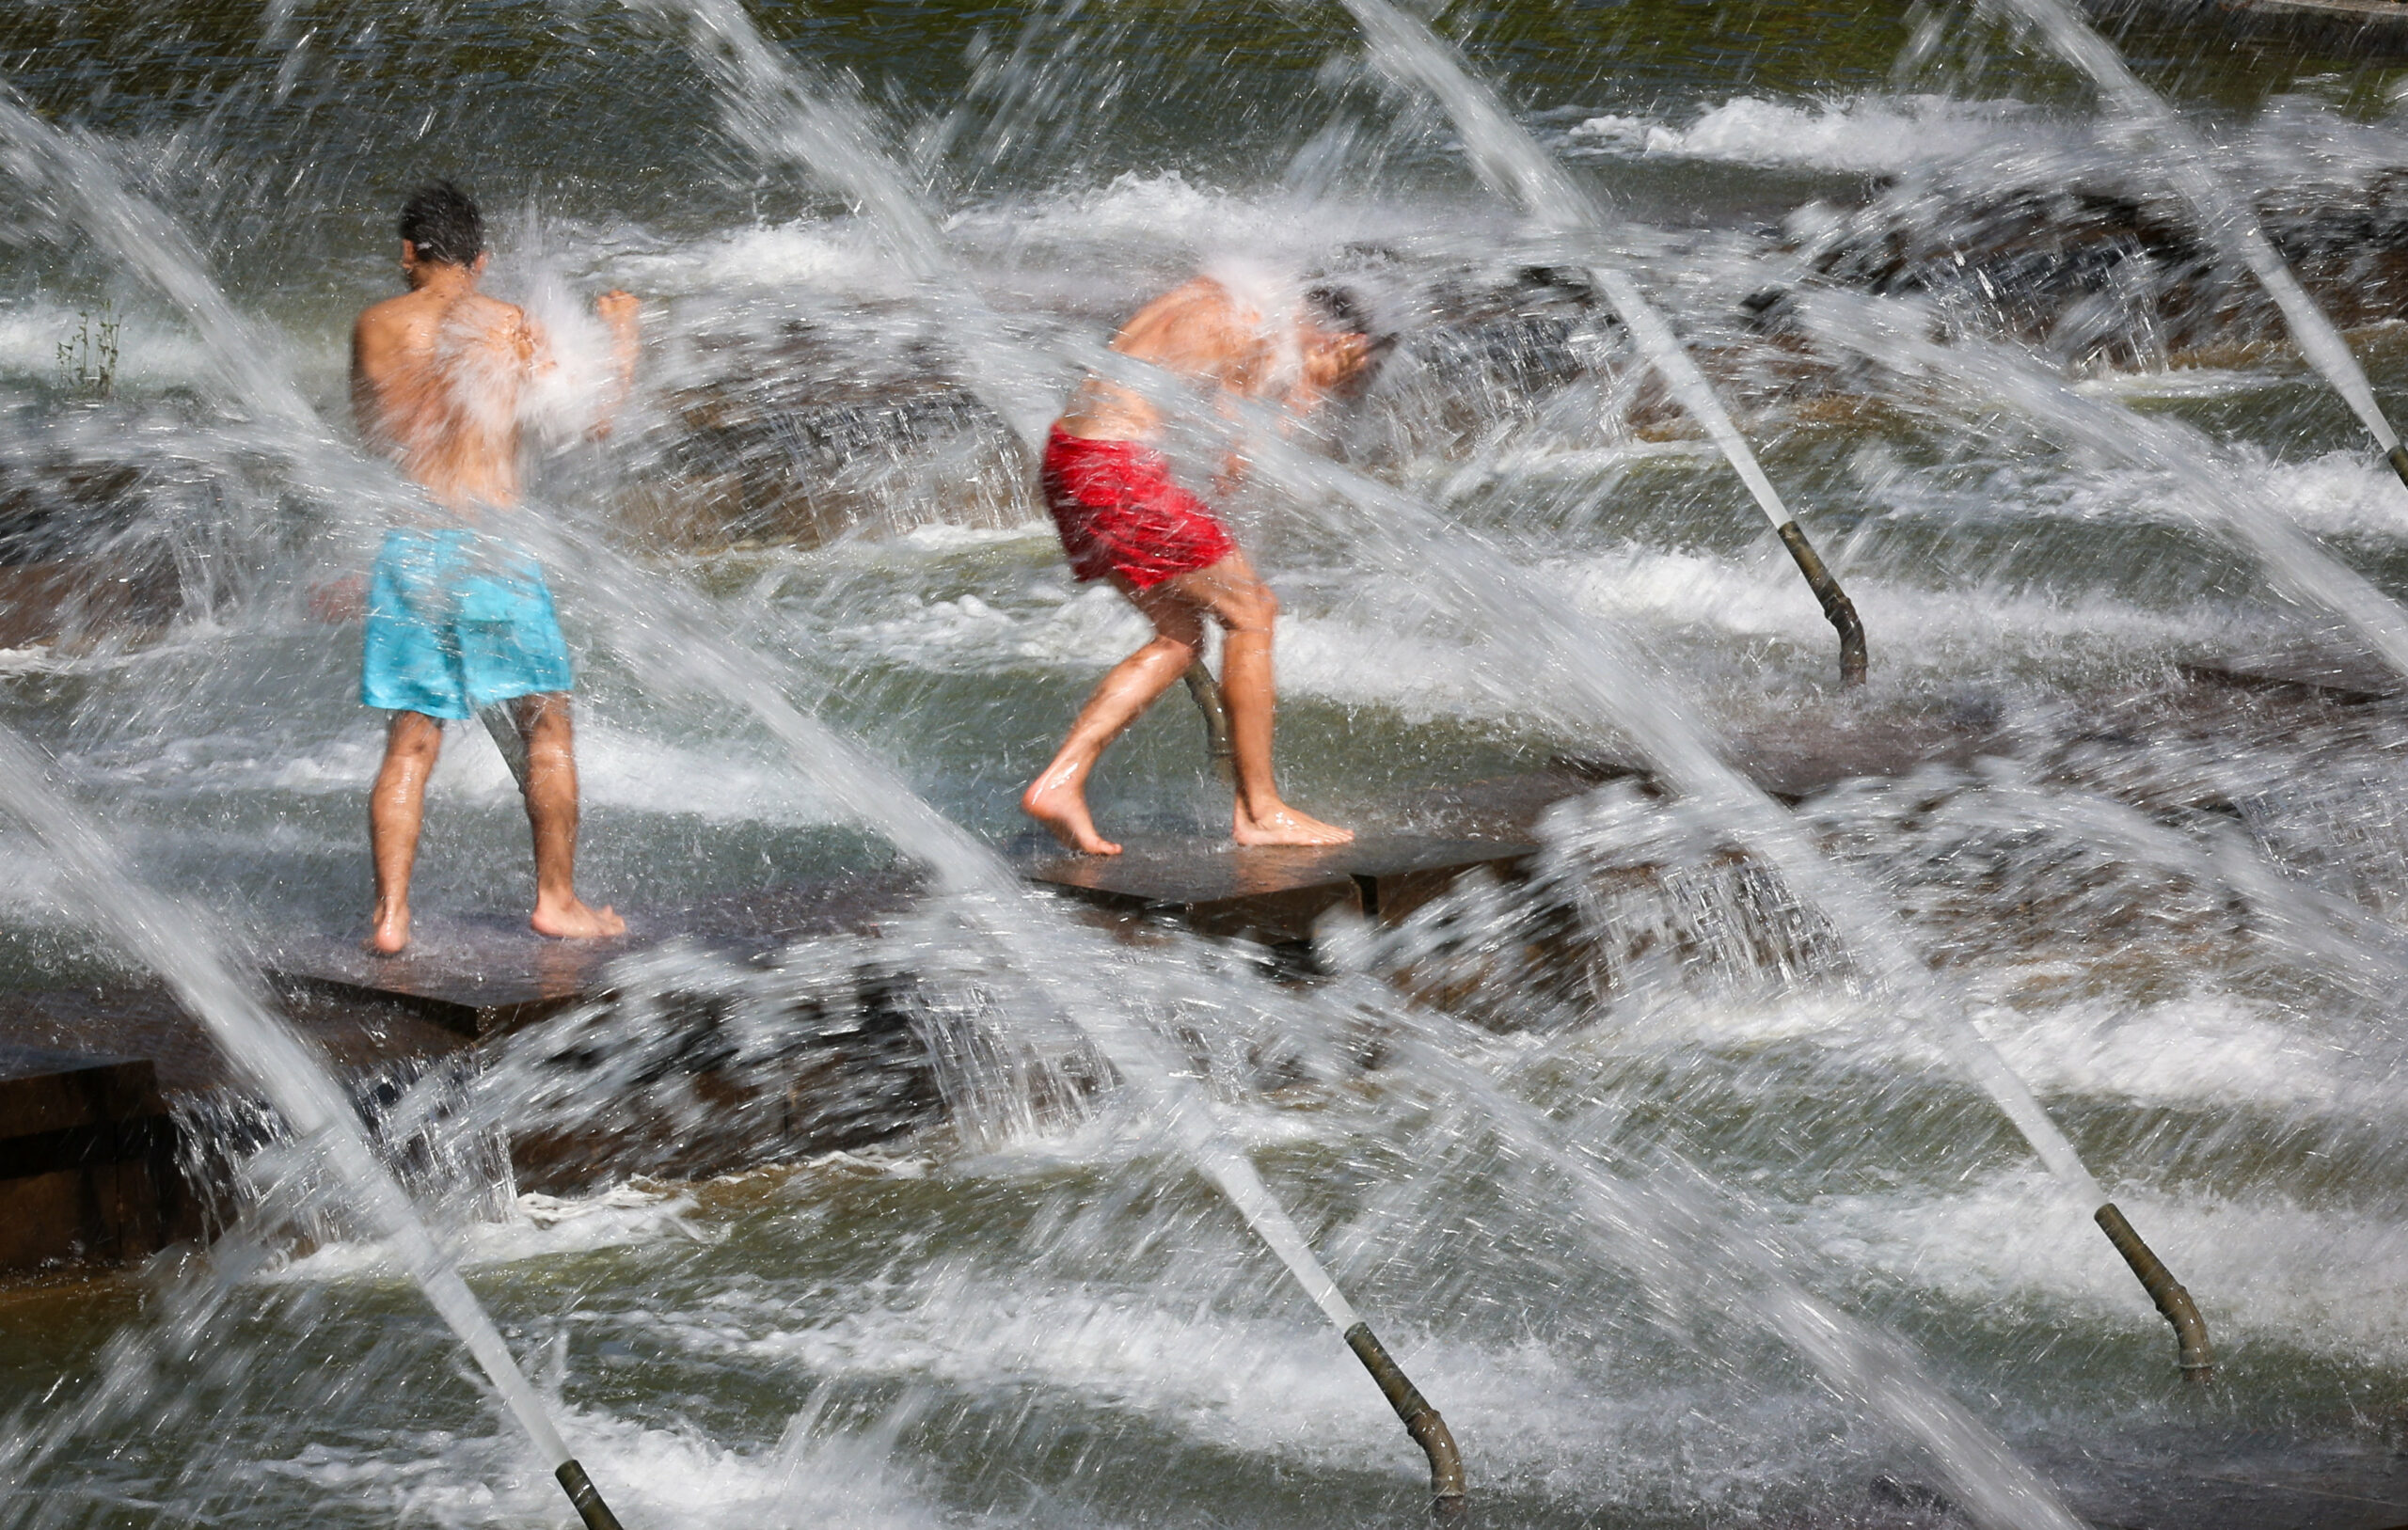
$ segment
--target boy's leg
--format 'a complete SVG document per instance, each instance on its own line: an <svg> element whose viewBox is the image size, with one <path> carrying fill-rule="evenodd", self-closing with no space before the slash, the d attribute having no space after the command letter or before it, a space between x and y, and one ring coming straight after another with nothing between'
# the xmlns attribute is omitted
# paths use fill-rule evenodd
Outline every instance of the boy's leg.
<svg viewBox="0 0 2408 1530"><path fill-rule="evenodd" d="M390 713L385 756L372 789L369 814L376 897L367 948L379 954L394 954L405 948L410 938L409 890L422 821L424 787L440 751L442 722L422 714L403 710Z"/></svg>
<svg viewBox="0 0 2408 1530"><path fill-rule="evenodd" d="M1273 766L1275 694L1272 650L1278 603L1241 554L1234 553L1209 567L1164 582L1180 599L1211 611L1225 630L1221 684L1228 717L1236 780L1233 835L1240 844L1326 844L1351 842L1353 831L1310 817L1285 804L1277 793Z"/></svg>
<svg viewBox="0 0 2408 1530"><path fill-rule="evenodd" d="M558 938L601 938L623 934L626 922L609 906L597 910L579 901L573 888L579 812L569 697L562 692L522 697L512 704L528 750L524 797L533 845L538 896L529 923L538 933Z"/></svg>
<svg viewBox="0 0 2408 1530"><path fill-rule="evenodd" d="M1199 610L1173 589L1177 578L1142 592L1116 578L1122 593L1154 624L1156 636L1111 670L1085 702L1056 756L1022 794L1022 806L1069 849L1085 854L1119 854L1122 846L1101 836L1095 828L1085 798L1085 784L1103 749L1185 673L1197 653L1202 635Z"/></svg>

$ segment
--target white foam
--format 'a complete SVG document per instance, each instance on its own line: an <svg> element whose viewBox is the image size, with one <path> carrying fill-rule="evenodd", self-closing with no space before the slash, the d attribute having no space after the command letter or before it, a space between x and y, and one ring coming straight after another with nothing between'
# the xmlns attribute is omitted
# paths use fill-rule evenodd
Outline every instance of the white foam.
<svg viewBox="0 0 2408 1530"><path fill-rule="evenodd" d="M629 283L653 292L720 293L731 288L774 290L797 287L889 294L908 290L896 264L870 227L852 219L809 220L772 226L754 226L625 259L623 275Z"/></svg>
<svg viewBox="0 0 2408 1530"><path fill-rule="evenodd" d="M1927 94L1794 104L1744 95L1708 108L1683 128L1650 119L1601 113L1570 130L1573 144L1625 154L1861 172L1894 172L1910 166L1994 154L2006 145L2063 141L2068 130L2045 123L2027 104L2012 100L1969 103Z"/></svg>
<svg viewBox="0 0 2408 1530"><path fill-rule="evenodd" d="M2369 450L2341 450L2295 464L2272 463L2261 450L2239 450L2244 471L2258 480L2256 486L2296 524L2317 533L2367 535L2390 540L2408 539L2408 490L2389 467Z"/></svg>
<svg viewBox="0 0 2408 1530"><path fill-rule="evenodd" d="M1984 1027L2016 1070L2045 1093L2120 1097L2150 1105L2247 1104L2261 1107L2328 1106L2356 1096L2353 1047L2300 1023L2299 1018L2230 995L2206 990L2140 1006L2106 1000L2064 1002L2032 1012L1990 1008L1983 1016Z"/></svg>
<svg viewBox="0 0 2408 1530"><path fill-rule="evenodd" d="M2213 1334L2226 1342L2262 1336L2349 1361L2396 1365L2408 1358L2408 1225L2389 1217L2346 1208L2304 1207L2284 1200L2162 1195L2111 1187L2116 1204L2199 1301ZM1978 1308L2033 1300L2134 1333L2166 1333L2163 1321L2092 1223L2088 1207L2073 1207L2037 1169L1990 1179L1965 1194L1919 1199L1892 1194L1828 1197L1795 1214L1794 1227L1809 1245L1837 1263L1871 1270Z"/></svg>
<svg viewBox="0 0 2408 1530"><path fill-rule="evenodd" d="M1114 1412L1139 1414L1206 1446L1387 1475L1404 1483L1426 1479L1427 1466L1337 1335L1303 1310L1289 1319L1230 1313L1170 1292L1058 1281L1002 1284L950 1270L916 1283L902 1300L800 1327L784 1301L721 1301L705 1312L656 1316L652 1330L691 1355L754 1373L790 1369L820 1377L937 1380L963 1392L1003 1399L1055 1391ZM1678 1385L1627 1379L1610 1388L1585 1364L1536 1337L1489 1342L1423 1335L1392 1318L1375 1323L1402 1368L1421 1381L1461 1439L1477 1442L1483 1481L1585 1493L1625 1475L1618 1461L1658 1459L1663 1440L1634 1452L1633 1442L1681 1423L1702 1466L1751 1476L1776 1459L1808 1454L1821 1410L1794 1396L1765 1401L1765 1412L1724 1432L1691 1417L1699 1400ZM1654 1469L1634 1464L1633 1480Z"/></svg>
<svg viewBox="0 0 2408 1530"><path fill-rule="evenodd" d="M695 1241L713 1236L691 1220L696 1207L689 1195L624 1183L591 1197L565 1199L531 1193L518 1197L507 1221L468 1222L455 1233L452 1252L463 1267L488 1266L675 1240ZM404 1270L382 1241L326 1243L264 1278L284 1282L324 1282L366 1278L383 1280L403 1278Z"/></svg>
<svg viewBox="0 0 2408 1530"><path fill-rule="evenodd" d="M692 1427L652 1427L590 1410L556 1410L565 1438L612 1511L629 1525L677 1525L754 1530L829 1526L836 1530L927 1530L990 1522L930 1498L879 1438L816 1429L806 1416L780 1442L751 1450L721 1444ZM551 1523L569 1514L557 1483L514 1437L406 1433L381 1450L317 1442L261 1468L354 1506L388 1500L395 1522L452 1526Z"/></svg>

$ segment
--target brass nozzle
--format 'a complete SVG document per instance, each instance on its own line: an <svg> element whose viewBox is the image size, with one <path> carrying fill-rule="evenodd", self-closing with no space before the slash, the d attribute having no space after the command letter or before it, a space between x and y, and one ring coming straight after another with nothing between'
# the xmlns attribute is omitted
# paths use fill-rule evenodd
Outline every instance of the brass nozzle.
<svg viewBox="0 0 2408 1530"><path fill-rule="evenodd" d="M1434 1515L1442 1519L1458 1519L1465 1513L1465 1481L1458 1449L1443 1419L1404 1375L1366 1323L1359 1322L1345 1332L1344 1340L1358 1357L1412 1437L1427 1455L1431 1467Z"/></svg>
<svg viewBox="0 0 2408 1530"><path fill-rule="evenodd" d="M1205 725L1209 753L1215 772L1224 782L1232 782L1235 779L1233 753L1226 707L1220 686L1200 655L1188 668L1183 678Z"/></svg>
<svg viewBox="0 0 2408 1530"><path fill-rule="evenodd" d="M2395 446L2386 453L2386 460L2404 483L2408 483L2408 446Z"/></svg>
<svg viewBox="0 0 2408 1530"><path fill-rule="evenodd" d="M587 1530L624 1530L579 1463L572 1459L562 1463L555 1473L557 1478L567 1493Z"/></svg>
<svg viewBox="0 0 2408 1530"><path fill-rule="evenodd" d="M1845 688L1862 685L1866 679L1869 662L1862 622L1848 598L1794 519L1778 527L1778 532L1840 638L1842 684Z"/></svg>
<svg viewBox="0 0 2408 1530"><path fill-rule="evenodd" d="M2099 1207L2094 1218L2144 1286L2157 1308L2176 1330L2178 1344L2178 1364L2186 1380L2203 1383L2212 1379L2214 1363L2206 1326L2190 1294L2173 1276L2112 1202Z"/></svg>
<svg viewBox="0 0 2408 1530"><path fill-rule="evenodd" d="M477 716L494 741L522 795L526 792L529 771L529 758L527 746L510 704L506 702L496 702L478 707Z"/></svg>

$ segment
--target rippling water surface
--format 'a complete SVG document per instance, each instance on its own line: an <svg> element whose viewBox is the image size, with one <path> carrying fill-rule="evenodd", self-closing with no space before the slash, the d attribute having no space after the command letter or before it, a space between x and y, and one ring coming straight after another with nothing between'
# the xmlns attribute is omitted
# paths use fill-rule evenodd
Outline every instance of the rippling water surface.
<svg viewBox="0 0 2408 1530"><path fill-rule="evenodd" d="M2311 591L2282 590L2186 481L2129 448L2142 421L2178 421L2193 464L2339 568L2408 594L2408 497L2236 273L2182 262L2155 153L2108 122L2067 67L1968 12L1889 6L1668 4L1455 7L1437 20L1543 147L1614 215L1595 249L1535 237L1483 192L1433 105L1381 82L1338 6L760 6L753 12L798 78L863 123L934 220L958 284L908 278L882 230L734 127L674 16L588 4L135 4L29 7L0 22L0 73L163 212L315 409L339 458L348 318L396 286L390 220L434 173L471 184L496 225L491 286L589 344L577 295L621 284L645 299L643 386L609 447L545 449L536 508L702 601L764 679L891 764L900 781L976 835L1008 845L1016 803L1081 699L1142 623L1108 591L1072 583L996 406L1046 418L1075 378L1079 347L1201 265L1236 281L1355 272L1405 339L1376 387L1316 448L1435 508L1549 599L1641 655L1653 689L1738 762L1835 728L1986 739L1981 755L1808 797L1798 822L1897 913L2196 1298L2223 1359L2212 1388L2185 1388L2163 1324L2076 1205L1982 1096L1866 976L1825 915L1729 848L1710 811L1615 785L1548 820L1549 859L1533 883L1472 891L1330 957L1370 975L1287 988L1233 953L1166 937L1086 977L1197 1052L1226 1123L1463 1443L1480 1513L1495 1523L1932 1522L1950 1472L1773 1335L1751 1304L1671 1289L1471 1081L1534 1109L1547 1143L1721 1229L1833 1307L1904 1343L2087 1520L2123 1524L2391 1523L2408 1402L2408 1178L2398 1138L2408 972L2408 715L2289 690L2203 686L2191 666L2362 646ZM514 1196L466 1167L420 1186L562 1426L628 1525L1393 1523L1421 1511L1421 1466L1374 1392L1229 1210L1144 1118L1107 1109L1005 1113L839 1157L702 1183ZM0 655L0 718L51 750L156 884L267 939L364 921L361 798L381 746L356 700L356 632L313 623L306 595L361 558L389 483L318 467L228 382L203 339L21 152L0 184L0 534L8 565L118 559L152 602ZM133 1278L0 1296L0 1394L17 1445L54 1430L5 1514L22 1524L560 1523L565 1511L522 1440L372 1243L334 1221L302 1242L244 1229L222 1276ZM1565 717L1560 663L1276 484L1231 507L1287 614L1279 633L1283 780L1316 812L1367 828L1431 824L1431 794L1467 781L1630 753L1637 713ZM627 581L562 579L581 660L582 882L637 915L804 879L884 871L888 843L730 700L700 700L625 655L664 618ZM2144 17L2115 34L2286 230L2395 415L2408 346L2391 313L2408 73ZM1624 263L1686 335L1864 615L1873 681L1837 691L1830 629L1743 492L1562 270ZM416 902L448 917L514 917L530 895L509 777L475 730L457 731L435 781ZM1094 794L1108 823L1209 836L1226 827L1185 702L1174 695L1111 755ZM0 982L27 990L123 978L118 955L58 911L50 872L27 844L0 840ZM941 913L888 939L956 1019L1026 998L990 959L1043 967L1085 944L987 953ZM1918 305L1908 326L1968 347L1970 382L1912 375L1862 328L1814 322L1818 287ZM845 953L790 953L784 978L721 971L698 955L630 978L630 991L793 983ZM1983 367L2076 389L2085 434L1982 393ZM974 323L993 323L1033 368L1001 384L979 377Z"/></svg>

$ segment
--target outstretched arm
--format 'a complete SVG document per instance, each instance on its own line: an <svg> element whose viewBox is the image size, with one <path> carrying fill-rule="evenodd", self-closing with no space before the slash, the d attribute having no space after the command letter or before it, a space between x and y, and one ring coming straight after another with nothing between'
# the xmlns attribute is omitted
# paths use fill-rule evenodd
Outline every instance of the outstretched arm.
<svg viewBox="0 0 2408 1530"><path fill-rule="evenodd" d="M613 289L596 299L596 311L611 334L613 379L611 390L590 434L596 440L608 438L616 417L630 394L640 352L640 300L623 290Z"/></svg>

